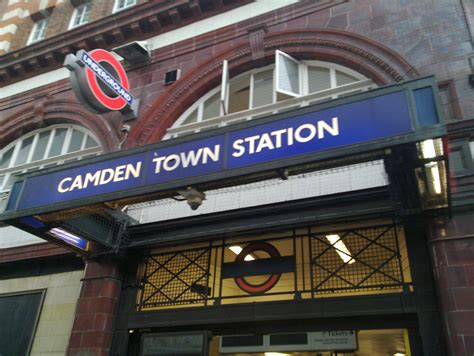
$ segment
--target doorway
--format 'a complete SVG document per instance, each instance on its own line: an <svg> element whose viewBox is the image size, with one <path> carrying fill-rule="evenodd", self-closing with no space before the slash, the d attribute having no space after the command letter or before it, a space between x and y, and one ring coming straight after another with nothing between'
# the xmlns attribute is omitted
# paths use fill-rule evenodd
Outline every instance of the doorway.
<svg viewBox="0 0 474 356"><path fill-rule="evenodd" d="M407 329L380 329L376 330L338 331L320 331L316 332L255 335L232 335L212 336L207 332L157 333L143 334L141 338L140 356L411 356Z"/></svg>

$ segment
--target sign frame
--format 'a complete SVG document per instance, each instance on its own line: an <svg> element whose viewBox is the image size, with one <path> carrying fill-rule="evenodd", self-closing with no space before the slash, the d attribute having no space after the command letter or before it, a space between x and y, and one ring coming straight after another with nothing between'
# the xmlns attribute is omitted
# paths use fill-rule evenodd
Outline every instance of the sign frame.
<svg viewBox="0 0 474 356"><path fill-rule="evenodd" d="M141 196L148 194L175 190L190 185L208 184L215 181L223 181L260 173L274 171L292 166L296 166L359 154L365 152L383 149L393 146L421 141L426 139L444 136L446 131L437 93L437 86L434 76L430 76L374 89L369 91L277 114L195 134L140 147L126 151L121 151L87 159L29 174L15 184L10 194L7 211L0 215L0 221L8 221L19 217L75 208L111 201ZM135 188L107 193L70 201L20 210L17 209L19 201L18 197L22 195L26 180L39 176L114 159L124 158L154 150L169 148L182 144L190 143L224 134L229 134L233 132L266 124L300 115L307 114L365 100L400 91L405 92L411 123L411 132L396 136L348 145L318 152L314 152L252 165L196 176L192 176L161 183L152 184ZM427 126L417 118L417 107L415 101L414 90L431 87L438 122Z"/></svg>

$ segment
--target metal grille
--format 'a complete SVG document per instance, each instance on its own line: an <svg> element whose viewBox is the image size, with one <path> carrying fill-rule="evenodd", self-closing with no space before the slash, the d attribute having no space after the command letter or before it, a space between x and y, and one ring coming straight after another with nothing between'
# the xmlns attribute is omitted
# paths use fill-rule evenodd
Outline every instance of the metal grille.
<svg viewBox="0 0 474 356"><path fill-rule="evenodd" d="M347 255L340 251L344 255L349 257L344 261L338 254L338 248L327 239L328 234L311 234L311 254L312 290L313 294L328 294L353 292L354 290L367 291L396 288L400 288L404 284L397 236L395 226L385 227L345 231L331 234L338 236L351 255Z"/></svg>
<svg viewBox="0 0 474 356"><path fill-rule="evenodd" d="M179 251L171 251L148 255L142 267L141 291L137 306L138 310L150 310L162 308L260 302L350 295L409 292L411 283L403 233L398 237L396 225L386 225L367 228L357 228L324 233L310 229L303 229L263 235L212 241L208 246ZM241 252L246 249L251 257L247 263L230 247L239 247ZM344 244L345 252L341 251L341 245L327 238L328 235L337 236ZM403 268L406 268L406 280L404 280ZM268 249L278 251L270 254ZM251 245L255 249L247 249Z"/></svg>
<svg viewBox="0 0 474 356"><path fill-rule="evenodd" d="M147 308L159 306L191 304L196 303L207 303L209 292L208 286L210 249L208 248L199 249L156 255L152 255L147 258L144 276L142 281L143 287L140 304L140 308Z"/></svg>

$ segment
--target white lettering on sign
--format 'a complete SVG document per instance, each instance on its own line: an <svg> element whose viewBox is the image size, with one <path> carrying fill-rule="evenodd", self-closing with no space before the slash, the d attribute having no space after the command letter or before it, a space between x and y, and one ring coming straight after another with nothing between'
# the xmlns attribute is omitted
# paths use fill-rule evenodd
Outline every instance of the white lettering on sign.
<svg viewBox="0 0 474 356"><path fill-rule="evenodd" d="M178 167L187 168L190 166L196 166L202 164L207 164L209 160L216 162L219 161L220 145L215 145L213 150L208 147L199 148L198 150L191 150L187 152L181 152L178 154L173 154L166 156L157 157L152 160L155 164L155 174L159 174L162 170L167 171L172 171L178 168Z"/></svg>
<svg viewBox="0 0 474 356"><path fill-rule="evenodd" d="M118 182L132 178L139 178L141 170L142 163L141 161L134 164L127 164L118 166L114 168L108 168L97 171L93 173L87 173L84 175L78 175L74 177L66 177L59 182L57 189L58 193L64 193L88 188L90 186L98 186L107 184L111 182Z"/></svg>
<svg viewBox="0 0 474 356"><path fill-rule="evenodd" d="M111 75L99 64L92 59L87 52L83 52L82 61L92 69L99 77L106 84L130 104L133 99L126 89L123 88L112 75Z"/></svg>
<svg viewBox="0 0 474 356"><path fill-rule="evenodd" d="M339 128L338 117L333 117L330 124L322 120L318 121L314 124L309 123L303 124L295 128L282 129L259 135L251 136L235 140L232 145L233 151L232 156L237 158L242 156L245 154L253 154L261 152L265 150L272 150L287 146L292 146L295 142L302 143L306 143L316 139L324 139L326 134L333 136L339 136Z"/></svg>
<svg viewBox="0 0 474 356"><path fill-rule="evenodd" d="M328 122L321 120L310 123L305 123L295 127L290 127L241 138L235 140L229 144L230 150L228 154L236 158L248 155L258 154L277 149L292 146L299 143L304 144L311 143L329 136L339 136L339 126L338 117L334 117ZM118 182L140 177L142 166L142 161L134 163L124 164L113 167L106 168L73 176L67 176L61 179L57 187L58 193L65 193ZM221 144L212 145L166 155L158 156L159 151L155 153L152 159L151 169L154 174L162 174L179 169L185 169L205 165L211 162L218 162L221 158Z"/></svg>

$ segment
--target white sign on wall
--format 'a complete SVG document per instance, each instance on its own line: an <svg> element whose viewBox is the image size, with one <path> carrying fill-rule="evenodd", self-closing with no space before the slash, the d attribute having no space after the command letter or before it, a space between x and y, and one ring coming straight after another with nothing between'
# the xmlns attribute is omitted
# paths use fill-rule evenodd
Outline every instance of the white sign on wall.
<svg viewBox="0 0 474 356"><path fill-rule="evenodd" d="M357 349L356 332L352 330L350 331L334 331L312 332L308 333L310 338L309 342L312 350L321 351L332 351L353 350Z"/></svg>
<svg viewBox="0 0 474 356"><path fill-rule="evenodd" d="M353 330L347 330L343 331L329 331L296 333L273 334L265 335L240 335L220 336L219 353L238 353L261 352L286 352L309 351L352 351L357 350L357 332Z"/></svg>

